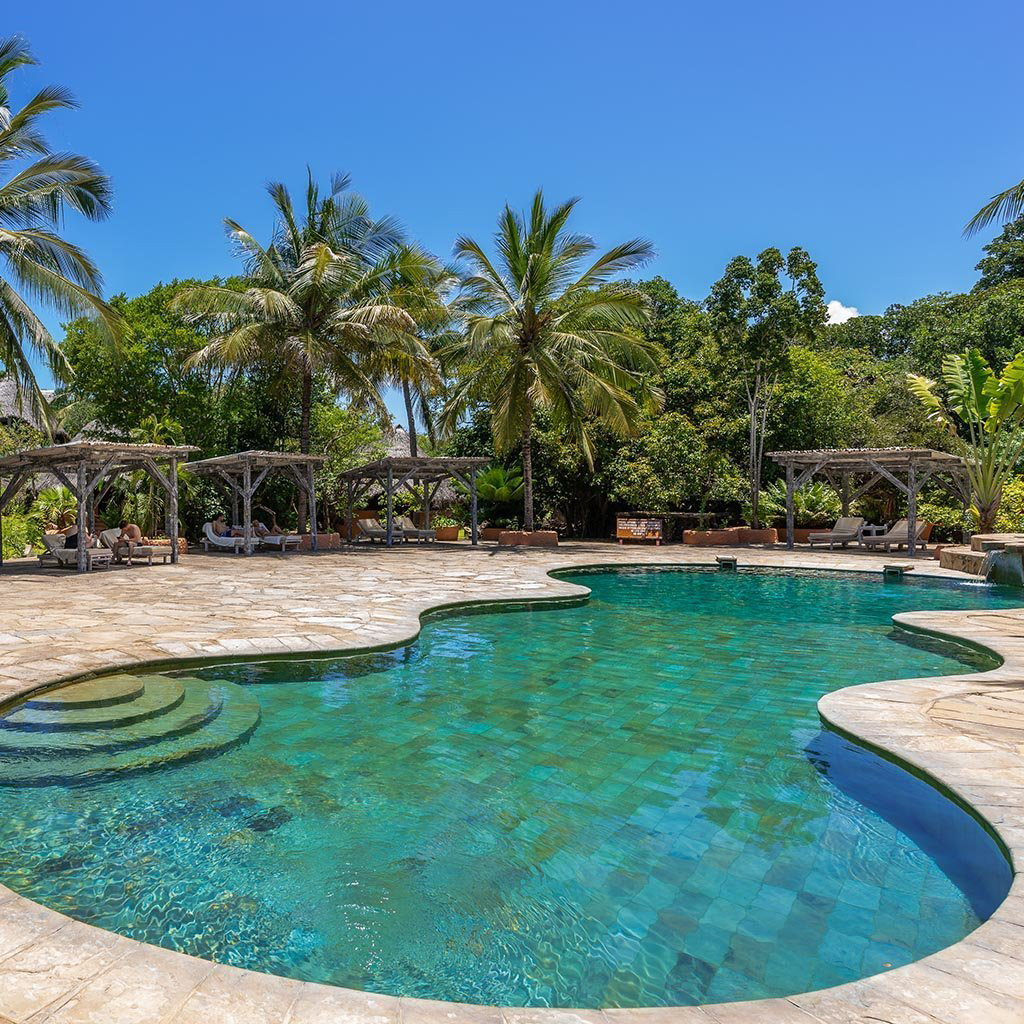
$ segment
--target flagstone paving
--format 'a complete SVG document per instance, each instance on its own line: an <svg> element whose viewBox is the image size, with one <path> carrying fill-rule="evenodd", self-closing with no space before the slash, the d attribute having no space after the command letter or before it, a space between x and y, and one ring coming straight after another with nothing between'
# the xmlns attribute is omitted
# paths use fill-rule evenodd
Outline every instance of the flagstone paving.
<svg viewBox="0 0 1024 1024"><path fill-rule="evenodd" d="M89 673L180 659L339 651L406 641L417 634L420 614L440 605L470 601L578 598L585 590L547 575L554 568L598 564L712 563L715 549L629 547L575 542L553 550L457 546L378 548L305 555L191 555L178 565L102 570L82 576L8 564L0 577L0 701ZM834 989L768 1001L643 1010L556 1010L493 1008L388 997L284 979L226 967L126 939L66 918L0 887L0 1020L62 1024L233 1024L667 1024L868 1024L1004 1024L1024 1022L1024 886L1017 877L1009 897L990 920L960 943L906 967ZM1024 859L1024 607L1019 611L910 613L897 617L905 626L950 635L993 649L1005 660L994 672L852 687L826 695L818 705L824 718L836 727L897 756L937 779L990 823L1016 861ZM893 556L738 548L740 564L879 571ZM956 576L927 558L916 560L914 575Z"/></svg>

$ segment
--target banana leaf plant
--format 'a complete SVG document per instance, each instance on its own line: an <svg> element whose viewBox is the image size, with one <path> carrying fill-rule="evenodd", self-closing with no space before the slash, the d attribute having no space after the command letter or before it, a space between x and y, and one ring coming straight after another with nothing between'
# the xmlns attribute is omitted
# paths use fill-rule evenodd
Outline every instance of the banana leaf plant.
<svg viewBox="0 0 1024 1024"><path fill-rule="evenodd" d="M1024 447L1024 354L1019 354L997 375L977 348L959 354L948 355L943 361L941 375L945 395L940 395L938 383L920 375L908 374L909 387L927 411L927 418L963 439L968 449L965 462L981 533L993 531L1005 483L1013 473Z"/></svg>

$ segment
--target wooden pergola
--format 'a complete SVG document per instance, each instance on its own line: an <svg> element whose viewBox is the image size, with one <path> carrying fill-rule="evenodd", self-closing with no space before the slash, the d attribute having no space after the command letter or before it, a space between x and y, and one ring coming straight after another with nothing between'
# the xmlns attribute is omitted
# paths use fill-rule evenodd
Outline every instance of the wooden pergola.
<svg viewBox="0 0 1024 1024"><path fill-rule="evenodd" d="M784 468L786 476L786 513L787 547L792 550L794 521L793 502L794 492L816 475L824 476L840 493L843 515L847 516L852 502L882 482L888 482L907 498L908 556L914 556L917 525L917 498L925 484L931 482L941 487L963 503L965 511L970 504L971 489L963 459L951 454L924 448L899 447L872 449L836 449L772 452L768 456Z"/></svg>
<svg viewBox="0 0 1024 1024"><path fill-rule="evenodd" d="M121 473L143 470L163 488L167 496L166 525L170 541L172 562L178 561L178 462L198 450L195 446L176 445L134 444L94 440L82 440L45 448L26 450L0 458L0 479L9 478L6 487L0 487L0 513L5 508L27 480L35 473L47 473L55 477L74 494L77 502L77 524L81 538L95 527L95 508ZM84 544L79 544L77 568L80 573L87 571L87 552ZM2 565L2 534L0 534L0 565Z"/></svg>
<svg viewBox="0 0 1024 1024"><path fill-rule="evenodd" d="M268 476L274 473L284 473L306 494L309 503L311 548L317 550L317 518L315 472L326 460L324 456L290 452L276 452L251 450L188 463L185 468L192 472L215 479L226 484L231 495L233 524L238 521L240 501L244 539L243 550L247 556L253 552L252 500L255 493ZM299 523L300 533L304 524Z"/></svg>
<svg viewBox="0 0 1024 1024"><path fill-rule="evenodd" d="M476 457L410 457L387 457L342 473L340 477L347 485L347 536L349 544L353 542L352 518L355 502L374 486L379 486L385 494L387 515L387 546L393 546L393 499L396 491L406 490L423 499L425 519L424 526L429 530L431 503L442 482L451 479L463 485L470 492L471 506L471 540L474 545L478 543L478 518L476 476L493 460Z"/></svg>

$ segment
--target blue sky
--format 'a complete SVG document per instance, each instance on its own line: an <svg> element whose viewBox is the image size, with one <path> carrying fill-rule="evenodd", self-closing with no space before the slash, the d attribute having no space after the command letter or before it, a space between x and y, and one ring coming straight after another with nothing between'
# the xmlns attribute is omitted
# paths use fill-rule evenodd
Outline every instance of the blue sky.
<svg viewBox="0 0 1024 1024"><path fill-rule="evenodd" d="M81 4L55 0L7 13L4 31L26 35L43 65L23 75L19 89L59 82L76 92L82 109L51 118L52 142L96 158L113 178L117 210L100 226L69 222L68 234L88 247L104 271L108 292L139 293L159 280L233 272L221 220L229 214L263 238L271 226L264 184L276 178L300 188L307 162L320 176L345 169L378 212L397 214L414 236L443 256L459 232L487 238L504 201L523 206L539 184L554 199L582 196L575 226L607 245L639 234L653 239L659 255L647 272L668 277L687 297L702 298L732 255L800 244L816 259L829 297L868 313L927 293L969 288L984 239L962 240L960 227L985 198L1024 175L1018 105L1021 8L1014 3L744 3L721 4L569 2L472 3L222 2L155 4L106 0L83 19Z"/></svg>

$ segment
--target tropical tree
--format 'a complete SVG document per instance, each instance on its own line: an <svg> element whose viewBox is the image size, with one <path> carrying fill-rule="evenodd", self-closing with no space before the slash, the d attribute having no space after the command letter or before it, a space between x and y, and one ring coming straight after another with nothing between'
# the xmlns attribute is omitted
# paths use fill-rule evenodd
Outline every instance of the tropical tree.
<svg viewBox="0 0 1024 1024"><path fill-rule="evenodd" d="M19 402L26 402L49 432L52 418L29 359L32 352L44 360L57 380L67 379L67 364L53 338L32 306L38 300L66 316L96 315L107 339L117 338L121 328L116 314L99 298L102 282L98 269L85 252L59 234L67 211L76 211L90 220L100 220L110 212L110 182L93 161L75 154L53 151L40 129L41 119L51 112L76 107L75 99L65 89L51 85L38 90L21 108L13 108L9 82L15 71L38 63L21 37L0 39L0 168L10 175L0 187L0 255L4 269L0 273L0 375L8 375L14 382Z"/></svg>
<svg viewBox="0 0 1024 1024"><path fill-rule="evenodd" d="M1004 488L1024 450L1024 354L1017 355L997 376L979 350L972 349L961 354L949 355L943 360L941 377L946 396L939 396L937 382L916 374L908 374L910 389L926 409L929 419L964 439L967 449L965 461L981 532L991 532L994 527Z"/></svg>
<svg viewBox="0 0 1024 1024"><path fill-rule="evenodd" d="M245 263L248 286L241 291L221 285L196 287L181 294L172 304L198 322L209 317L217 327L211 342L189 359L189 366L206 362L239 368L265 363L282 368L297 381L300 391L299 451L310 452L314 375L323 374L336 394L346 393L356 405L366 404L387 415L379 389L397 337L401 339L401 357L408 367L430 365L431 357L412 332L416 324L408 312L389 299L389 290L397 279L417 281L433 264L420 250L403 244L402 234L393 219L372 219L366 201L349 190L350 178L335 174L324 196L309 171L304 210L297 214L287 187L278 182L267 186L276 217L272 241L265 247L233 219L225 220L227 232ZM300 492L300 530L305 530L305 497Z"/></svg>
<svg viewBox="0 0 1024 1024"><path fill-rule="evenodd" d="M815 264L805 250L795 246L784 258L779 248L769 248L760 253L755 262L744 256L735 257L727 266L724 275L713 287L707 302L717 336L724 352L738 364L747 403L748 419L748 476L751 523L755 528L759 525L759 497L768 417L781 375L787 364L790 349L798 340L811 338L826 322L824 291L817 276Z"/></svg>
<svg viewBox="0 0 1024 1024"><path fill-rule="evenodd" d="M594 463L589 430L598 421L623 436L632 433L644 399L657 400L660 396L646 387L641 371L655 368L657 348L638 333L648 314L642 293L629 285L607 286L613 278L648 261L654 253L650 243L640 238L625 242L592 259L596 246L589 237L567 231L567 222L579 200L573 198L549 211L539 190L528 214L518 214L507 205L499 219L495 242L497 254L494 262L476 241L460 235L454 253L471 271L463 283L472 306L463 336L442 354L461 365L460 378L453 387L441 417L446 430L453 430L466 410L482 393L489 405L495 446L500 453L520 445L524 480L524 528L532 531L534 524L532 443L536 414L542 410L556 427L577 440L589 465Z"/></svg>

